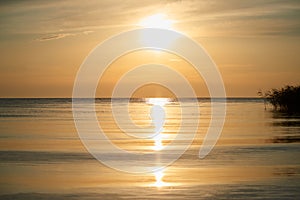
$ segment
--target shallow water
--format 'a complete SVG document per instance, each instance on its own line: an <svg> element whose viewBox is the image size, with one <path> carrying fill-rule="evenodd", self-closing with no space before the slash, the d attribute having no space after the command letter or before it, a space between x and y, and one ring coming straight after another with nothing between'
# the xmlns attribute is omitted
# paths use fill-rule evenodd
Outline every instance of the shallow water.
<svg viewBox="0 0 300 200"><path fill-rule="evenodd" d="M211 153L203 159L199 159L198 154L209 124L211 116L210 101L203 99L199 99L200 116L195 116L192 111L190 117L199 117L200 121L195 140L185 153L171 165L163 170L144 174L133 174L117 171L104 165L87 152L76 131L72 113L72 99L0 99L0 175L0 199L294 199L300 196L300 145L300 117L281 114L272 112L270 108L264 109L264 103L258 99L228 99L227 104L227 112L225 125L217 144ZM141 153L156 151L159 146L155 140L133 139L120 131L111 114L110 101L106 99L97 99L96 104L96 110L99 123L110 140L116 145L123 149ZM163 147L169 145L181 126L189 133L190 123L180 124L181 111L179 102L169 102L164 107L166 118L161 134L164 136L159 145ZM149 114L150 104L142 100L130 102L129 109L130 115L135 124L142 128L152 123ZM193 110L191 103L187 100L180 105ZM120 98L118 106L124 106L125 101ZM120 158L114 162L121 164L126 162ZM149 129L145 130L136 134L146 134ZM102 145L101 150L106 151L106 147ZM133 167L137 164L132 160Z"/></svg>

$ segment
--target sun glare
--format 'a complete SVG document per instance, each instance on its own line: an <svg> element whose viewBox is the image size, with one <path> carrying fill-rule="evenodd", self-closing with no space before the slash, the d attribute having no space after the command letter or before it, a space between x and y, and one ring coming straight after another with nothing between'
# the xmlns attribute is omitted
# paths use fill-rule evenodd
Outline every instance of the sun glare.
<svg viewBox="0 0 300 200"><path fill-rule="evenodd" d="M141 20L138 25L143 27L146 28L155 28L168 29L172 29L172 25L173 25L175 21L173 20L168 19L166 14L161 13L157 13L159 14L152 15Z"/></svg>
<svg viewBox="0 0 300 200"><path fill-rule="evenodd" d="M167 98L149 98L148 100L147 98L147 103L155 105L163 106L169 102L170 100Z"/></svg>
<svg viewBox="0 0 300 200"><path fill-rule="evenodd" d="M140 39L143 45L146 45L153 46L153 44L156 44L162 47L162 48L166 48L171 45L175 43L174 42L177 38L168 34L157 33L153 34L153 32L147 32L146 30L141 32L141 34ZM176 22L174 20L168 19L166 14L159 13L159 14L152 15L141 20L138 24L140 26L144 28L153 28L162 29L173 30L175 29L171 26Z"/></svg>

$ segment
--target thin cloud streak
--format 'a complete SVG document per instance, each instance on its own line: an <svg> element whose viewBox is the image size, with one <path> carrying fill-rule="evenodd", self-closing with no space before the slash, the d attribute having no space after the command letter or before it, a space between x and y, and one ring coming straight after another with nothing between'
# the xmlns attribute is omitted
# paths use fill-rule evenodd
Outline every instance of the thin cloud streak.
<svg viewBox="0 0 300 200"><path fill-rule="evenodd" d="M63 38L69 36L74 36L74 34L70 34L66 33L67 34L60 34L52 35L48 35L38 39L39 41L43 41L54 40Z"/></svg>

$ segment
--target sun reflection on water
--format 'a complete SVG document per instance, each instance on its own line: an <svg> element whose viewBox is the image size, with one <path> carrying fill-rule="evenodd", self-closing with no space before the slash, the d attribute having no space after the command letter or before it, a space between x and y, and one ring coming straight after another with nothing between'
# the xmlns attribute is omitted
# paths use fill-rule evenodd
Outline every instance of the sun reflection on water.
<svg viewBox="0 0 300 200"><path fill-rule="evenodd" d="M162 142L163 140L163 135L162 133L164 129L163 130L163 126L165 122L165 114L164 105L169 102L169 99L165 98L150 98L149 100L148 98L148 103L153 105L151 109L151 116L152 122L154 126L154 131L155 135L152 139L154 140L154 143L153 150L158 151L162 150L164 147Z"/></svg>
<svg viewBox="0 0 300 200"><path fill-rule="evenodd" d="M162 150L164 147L163 143L164 133L163 135L164 128L163 128L165 121L165 110L164 106L171 101L167 98L149 98L146 102L153 105L151 109L151 117L154 128L154 130L155 136L152 138L154 142L153 150L158 151ZM164 169L161 169L161 170L153 172L153 174L155 177L155 183L152 185L158 188L160 188L167 185L163 180L164 175Z"/></svg>
<svg viewBox="0 0 300 200"><path fill-rule="evenodd" d="M154 186L159 188L168 185L162 180L164 176L164 171L163 169L155 172L154 171L155 180L156 180L154 184Z"/></svg>
<svg viewBox="0 0 300 200"><path fill-rule="evenodd" d="M162 134L160 133L158 133L158 135L154 137L154 145L153 150L158 151L162 150L164 148L162 142Z"/></svg>

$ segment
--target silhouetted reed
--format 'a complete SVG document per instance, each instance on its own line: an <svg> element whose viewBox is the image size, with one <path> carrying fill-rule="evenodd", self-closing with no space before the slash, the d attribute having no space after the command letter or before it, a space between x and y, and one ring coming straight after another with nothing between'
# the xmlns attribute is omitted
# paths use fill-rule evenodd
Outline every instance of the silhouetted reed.
<svg viewBox="0 0 300 200"><path fill-rule="evenodd" d="M298 86L289 86L289 85L279 89L272 89L263 94L261 91L257 93L266 99L266 101L272 104L275 110L291 113L300 113L300 85Z"/></svg>

